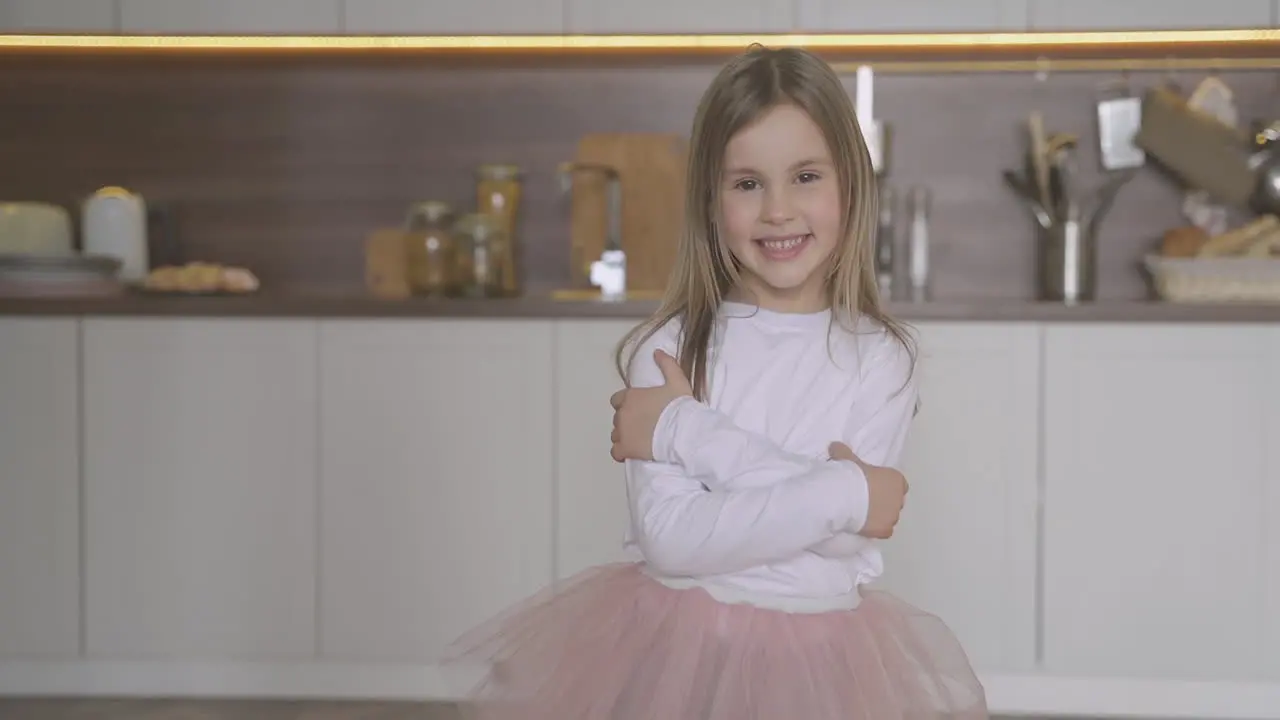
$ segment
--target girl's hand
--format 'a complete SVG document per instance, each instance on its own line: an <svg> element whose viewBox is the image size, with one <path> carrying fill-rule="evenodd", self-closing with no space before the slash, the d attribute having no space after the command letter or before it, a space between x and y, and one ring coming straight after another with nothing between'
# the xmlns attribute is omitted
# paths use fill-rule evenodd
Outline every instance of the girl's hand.
<svg viewBox="0 0 1280 720"><path fill-rule="evenodd" d="M667 406L679 397L692 395L692 387L676 360L662 350L656 350L654 358L664 377L665 384L657 387L624 389L613 394L609 400L614 410L611 455L615 461L622 462L627 459L652 460L653 435L660 416Z"/></svg>
<svg viewBox="0 0 1280 720"><path fill-rule="evenodd" d="M829 455L832 460L843 460L855 462L865 472L868 488L869 504L866 522L858 534L872 539L887 539L891 537L904 505L908 484L904 475L895 469L867 464L857 457L847 445L837 442L829 445Z"/></svg>

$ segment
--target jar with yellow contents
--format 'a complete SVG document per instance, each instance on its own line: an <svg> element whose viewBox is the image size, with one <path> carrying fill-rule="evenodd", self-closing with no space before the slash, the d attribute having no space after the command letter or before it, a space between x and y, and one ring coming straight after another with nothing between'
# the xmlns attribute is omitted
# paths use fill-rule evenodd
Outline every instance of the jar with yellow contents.
<svg viewBox="0 0 1280 720"><path fill-rule="evenodd" d="M437 297L456 294L458 284L455 280L457 247L451 228L454 217L452 207L443 201L427 201L413 207L406 220L404 230L406 270L408 283L412 292L417 295Z"/></svg>
<svg viewBox="0 0 1280 720"><path fill-rule="evenodd" d="M495 217L501 230L504 242L499 283L502 294L509 296L518 295L521 291L518 262L519 250L517 227L522 196L521 170L518 166L507 164L487 164L477 167L477 212Z"/></svg>

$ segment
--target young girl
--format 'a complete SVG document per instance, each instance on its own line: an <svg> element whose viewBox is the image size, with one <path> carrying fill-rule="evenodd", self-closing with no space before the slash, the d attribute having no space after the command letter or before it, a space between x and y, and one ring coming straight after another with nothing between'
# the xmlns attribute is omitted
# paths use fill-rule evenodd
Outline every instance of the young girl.
<svg viewBox="0 0 1280 720"><path fill-rule="evenodd" d="M905 332L880 309L870 257L878 201L875 178L848 95L831 69L807 51L753 48L724 67L702 99L692 132L686 219L679 260L660 312L625 339L617 355L629 388L613 395L612 456L625 463L631 522L629 544L639 550L640 561L590 569L559 589L461 641L459 659L491 662L495 670L473 697L480 717L504 720L884 720L987 717L984 693L956 639L940 620L882 592L863 589L884 570L875 539L891 536L907 488L897 466L917 400L914 347Z"/></svg>

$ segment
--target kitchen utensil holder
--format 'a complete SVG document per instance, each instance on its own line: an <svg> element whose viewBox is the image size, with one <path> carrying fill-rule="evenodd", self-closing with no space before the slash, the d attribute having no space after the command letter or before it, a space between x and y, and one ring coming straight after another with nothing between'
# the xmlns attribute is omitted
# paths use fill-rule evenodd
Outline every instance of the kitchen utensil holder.
<svg viewBox="0 0 1280 720"><path fill-rule="evenodd" d="M1047 228L1038 228L1038 260L1040 299L1044 301L1064 303L1070 305L1096 300L1097 254L1096 236L1086 230L1077 219L1052 224Z"/></svg>

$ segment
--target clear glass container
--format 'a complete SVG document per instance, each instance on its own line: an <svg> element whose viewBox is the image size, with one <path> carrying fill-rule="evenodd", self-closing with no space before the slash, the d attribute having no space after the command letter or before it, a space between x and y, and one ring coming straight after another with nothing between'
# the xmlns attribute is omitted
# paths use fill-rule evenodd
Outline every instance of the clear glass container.
<svg viewBox="0 0 1280 720"><path fill-rule="evenodd" d="M478 167L476 173L477 212L497 217L505 239L500 283L505 295L513 296L520 293L518 265L518 238L517 229L522 198L521 168L510 164L486 164Z"/></svg>
<svg viewBox="0 0 1280 720"><path fill-rule="evenodd" d="M452 233L453 213L451 206L441 201L427 201L413 206L405 222L404 232L407 280L412 292L417 295L440 296L455 294L457 283L455 278L457 245Z"/></svg>
<svg viewBox="0 0 1280 720"><path fill-rule="evenodd" d="M461 216L452 228L458 250L456 257L455 274L459 294L468 297L499 297L507 295L503 282L509 243L500 219L490 214L480 212Z"/></svg>
<svg viewBox="0 0 1280 720"><path fill-rule="evenodd" d="M913 186L910 190L908 198L909 217L908 238L909 281L912 302L927 302L931 300L930 235L929 230L932 199L932 193L927 186Z"/></svg>

